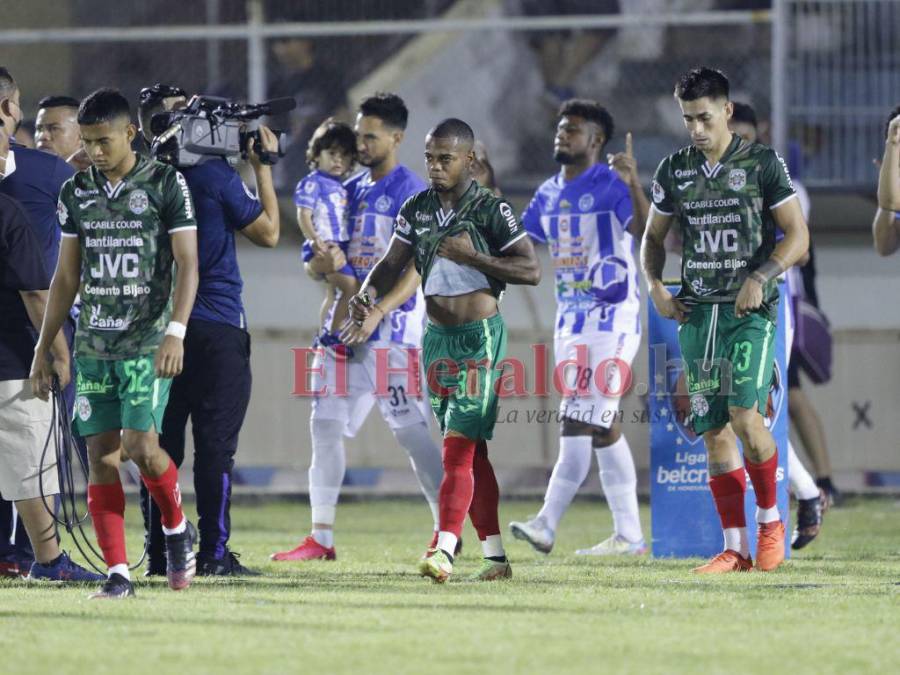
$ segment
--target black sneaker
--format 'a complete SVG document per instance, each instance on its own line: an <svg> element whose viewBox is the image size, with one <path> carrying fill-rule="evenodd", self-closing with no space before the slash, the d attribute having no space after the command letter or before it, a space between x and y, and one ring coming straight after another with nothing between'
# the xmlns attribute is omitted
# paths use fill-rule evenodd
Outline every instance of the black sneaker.
<svg viewBox="0 0 900 675"><path fill-rule="evenodd" d="M119 600L135 596L134 588L130 580L117 573L113 573L107 578L100 590L90 595L88 599L110 599Z"/></svg>
<svg viewBox="0 0 900 675"><path fill-rule="evenodd" d="M166 553L166 575L169 587L173 590L182 590L188 587L195 576L196 568L196 561L193 546L197 538L196 530L188 520L185 531L179 534L165 535Z"/></svg>
<svg viewBox="0 0 900 675"><path fill-rule="evenodd" d="M209 554L200 553L197 557L197 575L202 576L260 576L260 573L245 567L239 562L240 555L227 549L223 558L218 559Z"/></svg>
<svg viewBox="0 0 900 675"><path fill-rule="evenodd" d="M797 550L804 548L816 538L821 528L826 501L825 493L820 489L819 497L802 500L798 500L797 523L792 536L792 549Z"/></svg>

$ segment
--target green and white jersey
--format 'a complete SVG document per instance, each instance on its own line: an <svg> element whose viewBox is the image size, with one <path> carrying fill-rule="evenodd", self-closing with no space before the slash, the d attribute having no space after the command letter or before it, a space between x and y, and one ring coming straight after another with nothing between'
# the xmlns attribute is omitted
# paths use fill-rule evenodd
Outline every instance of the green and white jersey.
<svg viewBox="0 0 900 675"><path fill-rule="evenodd" d="M445 237L468 232L477 252L499 258L512 244L528 235L509 203L473 181L455 208L447 212L443 209L436 191L429 189L418 193L409 198L401 208L394 225L394 236L413 247L415 266L421 277L425 295L458 295L482 288L489 289L494 296L499 298L506 287L504 282L465 265L459 265L437 255L438 248Z"/></svg>
<svg viewBox="0 0 900 675"><path fill-rule="evenodd" d="M59 197L58 214L63 237L78 237L81 252L80 291L81 307L75 339L75 351L78 356L102 359L124 359L152 353L162 340L171 312L171 291L173 284L173 256L170 236L175 232L196 229L195 211L187 184L181 173L169 165L138 155L134 168L114 186L94 167L79 172L64 184Z"/></svg>
<svg viewBox="0 0 900 675"><path fill-rule="evenodd" d="M713 303L734 302L746 277L772 255L776 241L776 225L771 211L796 195L785 161L772 149L759 143L749 143L734 134L731 143L718 163L711 167L702 152L690 145L664 159L658 167L651 188L653 208L660 213L673 216L677 223L683 240L681 298L690 303ZM774 317L778 298L777 284L774 279L765 287L762 311Z"/></svg>

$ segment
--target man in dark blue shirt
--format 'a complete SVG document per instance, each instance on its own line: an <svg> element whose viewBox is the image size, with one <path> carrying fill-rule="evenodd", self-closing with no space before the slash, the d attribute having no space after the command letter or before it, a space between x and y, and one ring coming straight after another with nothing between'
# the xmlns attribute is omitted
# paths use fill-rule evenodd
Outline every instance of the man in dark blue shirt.
<svg viewBox="0 0 900 675"><path fill-rule="evenodd" d="M196 166L180 168L190 189L196 210L200 280L184 343L184 368L173 382L165 415L160 443L179 466L184 458L186 419L191 418L195 450L194 477L200 537L197 575L234 575L250 573L229 549L231 477L239 434L249 402L251 386L250 357L250 338L241 297L242 282L235 250L235 232L240 232L258 246L275 247L281 228L270 166L262 164L254 151L248 156L256 178L258 197L253 194L232 167L222 159L212 158ZM163 537L157 507L150 503L148 574L164 573ZM184 104L184 96L142 96L140 107L141 129L149 144L152 114ZM266 127L260 127L263 145L269 152L277 150L277 139ZM141 499L144 507L151 500Z"/></svg>
<svg viewBox="0 0 900 675"><path fill-rule="evenodd" d="M19 104L20 94L17 84L6 68L0 66L0 120L4 134L4 147L0 154L0 192L16 200L23 208L44 260L46 270L51 274L55 269L59 251L60 227L56 213L59 192L62 185L75 171L61 159L49 153L31 149L15 142L12 137L20 124L24 114ZM0 498L0 574L17 566L27 570L34 557L24 527L13 516L12 504ZM74 400L74 388L71 384L65 391L67 405L71 410ZM74 330L74 321L68 321L64 329L70 345Z"/></svg>

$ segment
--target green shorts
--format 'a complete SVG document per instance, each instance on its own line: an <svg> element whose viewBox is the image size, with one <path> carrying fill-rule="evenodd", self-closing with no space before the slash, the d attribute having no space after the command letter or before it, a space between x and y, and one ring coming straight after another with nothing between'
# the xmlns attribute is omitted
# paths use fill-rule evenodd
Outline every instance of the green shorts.
<svg viewBox="0 0 900 675"><path fill-rule="evenodd" d="M761 313L752 313L742 318L735 318L733 303L701 304L693 306L687 322L679 326L678 333L682 357L685 361L686 383L690 398L692 428L697 435L719 428L729 422L729 407L756 408L764 415L774 371L775 324Z"/></svg>
<svg viewBox="0 0 900 675"><path fill-rule="evenodd" d="M104 360L87 357L76 357L76 390L75 417L78 433L84 437L118 429L161 432L163 416L168 399L172 379L156 378L153 355L146 355L130 359Z"/></svg>
<svg viewBox="0 0 900 675"><path fill-rule="evenodd" d="M498 398L495 382L499 374L495 365L505 357L507 337L504 321L499 313L487 319L451 327L443 327L428 323L423 340L423 356L431 406L443 432L455 431L472 440L491 439L497 416Z"/></svg>

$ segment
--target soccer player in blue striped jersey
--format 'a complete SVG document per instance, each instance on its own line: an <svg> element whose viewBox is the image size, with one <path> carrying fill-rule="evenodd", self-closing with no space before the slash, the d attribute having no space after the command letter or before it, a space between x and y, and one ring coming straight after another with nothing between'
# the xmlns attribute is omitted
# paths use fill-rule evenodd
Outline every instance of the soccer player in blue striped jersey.
<svg viewBox="0 0 900 675"><path fill-rule="evenodd" d="M346 255L349 240L348 221L346 216L347 194L341 182L342 177L354 166L356 155L356 138L351 126L328 118L313 134L307 152L307 160L312 171L298 183L294 195L299 226L305 238L302 256L304 263L308 262L316 251L324 251L329 244L337 244ZM358 291L359 283L351 266L346 263L343 268L326 276L327 289L320 316L323 328L318 340L324 347L346 352L348 348L340 343L337 333L348 317L348 299Z"/></svg>
<svg viewBox="0 0 900 675"><path fill-rule="evenodd" d="M641 343L637 270L633 251L635 239L640 238L649 206L639 181L629 133L624 152L608 156L609 164L601 162L602 151L613 134L614 122L608 111L595 101L572 99L561 104L554 144L554 157L562 169L539 187L521 219L534 240L549 245L554 264L558 307L555 332L555 352L557 367L565 366L565 384L574 394L564 396L561 406L560 450L540 512L532 520L510 523L512 533L546 554L553 548L557 526L590 469L592 447L597 456L601 482L613 516L614 534L593 547L576 551L586 555L642 554L646 549L638 513L635 469L630 447L621 429L619 407L621 395L630 382L630 365Z"/></svg>
<svg viewBox="0 0 900 675"><path fill-rule="evenodd" d="M345 471L344 436L355 436L375 403L398 443L406 450L435 522L431 547L437 541L438 513L438 491L443 475L441 451L431 434L429 402L409 389L407 373L394 371L387 375L387 396L375 395L377 350L388 350L388 365L393 369L410 368L409 351L422 345L425 305L417 272L411 264L395 288L375 302L365 322L351 324L339 335L342 342L355 350L344 371L337 370L335 355L329 351L318 356L313 366L323 374L314 376L311 388L317 391L327 385L327 392L314 397L311 419L312 462L309 471L309 489L313 531L296 548L271 555L276 561L298 561L336 558L333 533L336 507ZM408 120L408 109L396 94L379 93L362 101L355 127L359 162L366 168L344 184L348 197L347 212L350 239L346 259L361 283L385 252L393 234L394 221L406 199L426 188L422 179L398 161L397 152ZM326 253L316 253L306 265L310 274L318 279L343 267L344 256L333 246ZM347 395L335 394L337 373L346 371Z"/></svg>

